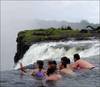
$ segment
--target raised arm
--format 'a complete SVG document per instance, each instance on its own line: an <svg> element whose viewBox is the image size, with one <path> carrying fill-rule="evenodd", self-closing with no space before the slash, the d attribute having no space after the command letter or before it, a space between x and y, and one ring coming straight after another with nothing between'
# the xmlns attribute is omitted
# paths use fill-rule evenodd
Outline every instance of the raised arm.
<svg viewBox="0 0 100 87"><path fill-rule="evenodd" d="M27 73L25 70L25 68L21 62L20 65L20 69L22 72Z"/></svg>

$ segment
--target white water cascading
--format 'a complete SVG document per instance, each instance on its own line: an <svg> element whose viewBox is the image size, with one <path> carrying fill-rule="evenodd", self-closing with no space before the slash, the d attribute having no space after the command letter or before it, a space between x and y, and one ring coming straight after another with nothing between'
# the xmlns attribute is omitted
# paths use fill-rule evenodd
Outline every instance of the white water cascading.
<svg viewBox="0 0 100 87"><path fill-rule="evenodd" d="M76 53L79 53L82 58L87 58L88 56L88 58L92 56L100 55L99 51L100 49L100 45L98 40L94 40L90 41L92 40L88 40L86 41L71 41L59 42L55 42L41 43L33 44L25 54L22 59L18 62L15 68L16 69L17 69L21 66L19 66L19 62L22 62L24 66L26 66L30 64L32 64L38 60L53 59L57 60L58 61L59 61L61 57L66 56L72 60L73 59L73 55Z"/></svg>

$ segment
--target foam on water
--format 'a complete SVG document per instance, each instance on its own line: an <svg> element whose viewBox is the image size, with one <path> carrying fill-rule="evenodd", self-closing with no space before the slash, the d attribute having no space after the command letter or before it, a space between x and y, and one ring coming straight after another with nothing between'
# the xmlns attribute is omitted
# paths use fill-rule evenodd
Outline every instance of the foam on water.
<svg viewBox="0 0 100 87"><path fill-rule="evenodd" d="M72 61L73 55L73 54L78 53L79 53L81 57L85 58L93 56L98 55L100 54L99 52L100 48L100 45L98 40L88 40L84 41L70 41L66 42L65 40L65 42L61 42L60 40L60 42L56 42L42 43L33 44L25 54L22 59L18 62L15 68L16 69L20 68L19 67L19 62L22 62L24 66L31 64L32 64L38 60L51 59L55 59L59 61L62 56L66 56L70 58Z"/></svg>

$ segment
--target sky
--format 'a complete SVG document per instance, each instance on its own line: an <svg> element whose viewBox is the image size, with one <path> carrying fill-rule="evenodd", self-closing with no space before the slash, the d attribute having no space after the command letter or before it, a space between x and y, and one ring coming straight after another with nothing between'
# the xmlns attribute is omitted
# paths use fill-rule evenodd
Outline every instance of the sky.
<svg viewBox="0 0 100 87"><path fill-rule="evenodd" d="M99 5L98 1L79 1L81 0L75 1L30 1L9 1L5 0L7 1L1 1L1 69L4 70L8 69L12 69L13 65L14 65L13 60L16 50L16 41L17 33L22 30L26 29L30 29L36 27L35 20L39 19L44 20L55 20L60 21L64 20L70 22L79 22L84 19L92 23L99 23Z"/></svg>
<svg viewBox="0 0 100 87"><path fill-rule="evenodd" d="M98 1L4 1L6 2L2 2L3 10L4 12L5 10L7 14L10 15L8 19L9 20L13 17L12 21L16 20L14 18L18 19L17 20L21 19L25 20L25 19L29 20L30 19L34 20L35 19L52 20L64 20L74 22L80 21L80 20L84 19L94 23L98 23L99 21L99 5Z"/></svg>

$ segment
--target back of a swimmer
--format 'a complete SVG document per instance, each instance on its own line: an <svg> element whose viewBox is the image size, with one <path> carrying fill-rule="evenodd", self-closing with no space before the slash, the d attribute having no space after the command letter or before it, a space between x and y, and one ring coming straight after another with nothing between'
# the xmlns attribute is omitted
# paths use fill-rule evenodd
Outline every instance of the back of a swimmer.
<svg viewBox="0 0 100 87"><path fill-rule="evenodd" d="M85 60L81 59L80 60L80 55L78 54L74 54L74 64L71 66L75 69L91 69L95 67L94 65Z"/></svg>
<svg viewBox="0 0 100 87"><path fill-rule="evenodd" d="M38 60L37 63L37 69L34 69L32 73L33 76L40 77L44 77L46 71L45 71L43 67L44 63L42 60Z"/></svg>

